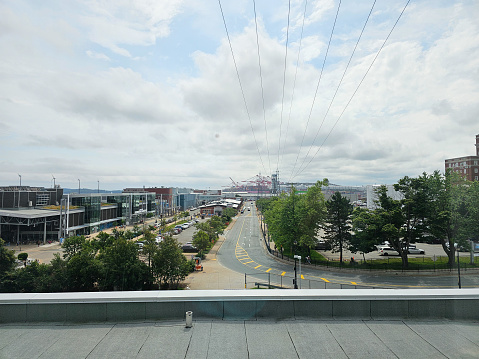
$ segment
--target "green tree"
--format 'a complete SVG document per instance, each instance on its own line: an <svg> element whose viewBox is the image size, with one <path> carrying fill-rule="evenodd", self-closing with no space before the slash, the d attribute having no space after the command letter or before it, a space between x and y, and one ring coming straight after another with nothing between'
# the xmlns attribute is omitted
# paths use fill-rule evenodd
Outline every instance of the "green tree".
<svg viewBox="0 0 479 359"><path fill-rule="evenodd" d="M299 215L298 219L299 233L299 245L303 249L302 253L309 252L316 245L318 232L324 222L326 214L326 208L323 194L321 190L323 183L318 181L316 184L308 189L305 194L300 197L297 211Z"/></svg>
<svg viewBox="0 0 479 359"><path fill-rule="evenodd" d="M114 241L112 245L107 247L101 251L98 256L100 263L101 276L99 280L100 288L104 290L135 290L142 289L144 284L151 280L148 278L149 272L147 265L138 258L138 249L135 242L129 241L122 237Z"/></svg>
<svg viewBox="0 0 479 359"><path fill-rule="evenodd" d="M152 257L153 257L158 250L158 246L156 243L155 238L156 240L154 233L150 232L151 231L146 231L144 234L143 240L144 244L143 246L142 253L148 260L148 265L150 276L150 282L148 283L148 287L151 287L153 280L153 272L151 262Z"/></svg>
<svg viewBox="0 0 479 359"><path fill-rule="evenodd" d="M381 233L382 225L380 216L373 210L358 207L352 211L352 230L353 234L350 239L349 250L354 253L359 252L363 254L363 258L365 259L364 253L365 254L376 250L376 245L380 244L383 241Z"/></svg>
<svg viewBox="0 0 479 359"><path fill-rule="evenodd" d="M84 236L74 236L66 238L65 238L62 244L62 247L64 251L63 257L68 260L70 258L77 253L81 251L82 247L85 245L86 239Z"/></svg>
<svg viewBox="0 0 479 359"><path fill-rule="evenodd" d="M103 249L108 246L110 246L113 242L115 238L115 236L114 235L110 235L107 233L103 231L99 232L97 236L91 240L92 243L97 250L99 250ZM112 230L115 234L116 229Z"/></svg>
<svg viewBox="0 0 479 359"><path fill-rule="evenodd" d="M321 191L323 181L318 181L315 185L309 188L306 193L302 195L298 194L293 186L289 194L283 194L270 200L258 201L258 206L264 215L264 219L268 226L268 230L277 248L283 248L291 252L298 252L302 254L309 254L310 249L315 245L317 232L324 219L325 211L324 197Z"/></svg>
<svg viewBox="0 0 479 359"><path fill-rule="evenodd" d="M448 170L444 176L436 172L431 176L430 180L431 196L429 204L429 212L426 221L429 233L435 238L440 239L443 248L448 257L448 264L452 267L455 262L455 244L462 245L467 245L467 240L477 236L479 219L479 187L477 182L470 182L455 172Z"/></svg>
<svg viewBox="0 0 479 359"><path fill-rule="evenodd" d="M133 238L135 238L139 236L141 233L142 235L142 230L139 226L135 224L133 227L132 231L133 233Z"/></svg>
<svg viewBox="0 0 479 359"><path fill-rule="evenodd" d="M23 261L25 263L27 261L28 257L28 253L24 252L17 254L17 256L18 260Z"/></svg>
<svg viewBox="0 0 479 359"><path fill-rule="evenodd" d="M211 240L209 235L205 231L199 230L193 236L193 245L197 248L199 253L203 253L208 249L211 244Z"/></svg>
<svg viewBox="0 0 479 359"><path fill-rule="evenodd" d="M324 228L325 232L325 236L329 241L334 252L335 251L339 251L340 255L340 263L343 264L343 250L349 247L351 236L351 225L350 220L352 212L352 206L347 198L341 196L340 192L335 192L331 198L331 199L326 202L327 214Z"/></svg>
<svg viewBox="0 0 479 359"><path fill-rule="evenodd" d="M163 241L159 245L159 249L152 258L153 275L159 283L161 288L177 288L179 282L185 279L190 270L190 266L182 252L181 248L176 239L171 236L166 236Z"/></svg>
<svg viewBox="0 0 479 359"><path fill-rule="evenodd" d="M215 216L214 216L208 221L207 222L208 224L212 229L216 236L215 240L220 234L222 234L225 228L225 226L222 220L221 221L221 217Z"/></svg>
<svg viewBox="0 0 479 359"><path fill-rule="evenodd" d="M209 238L209 242L214 242L217 237L217 235L214 229L210 226L209 221L205 222L202 222L195 224L196 229L199 231L201 231L207 233Z"/></svg>
<svg viewBox="0 0 479 359"><path fill-rule="evenodd" d="M96 251L84 249L69 258L66 263L66 274L68 283L67 288L72 291L91 291L95 289L95 286L100 277L100 263L95 256Z"/></svg>
<svg viewBox="0 0 479 359"><path fill-rule="evenodd" d="M15 253L13 250L9 250L5 245L5 241L1 238L0 239L0 280L3 275L9 271L14 269L16 260L15 257Z"/></svg>
<svg viewBox="0 0 479 359"><path fill-rule="evenodd" d="M237 215L237 210L231 207L228 207L223 210L221 218L222 218L223 223L227 223L231 222L232 218Z"/></svg>

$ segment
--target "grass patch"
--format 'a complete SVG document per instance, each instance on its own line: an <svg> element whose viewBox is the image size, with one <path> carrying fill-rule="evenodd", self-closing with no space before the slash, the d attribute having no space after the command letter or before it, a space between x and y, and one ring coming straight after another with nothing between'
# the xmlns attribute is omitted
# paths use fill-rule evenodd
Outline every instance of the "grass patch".
<svg viewBox="0 0 479 359"><path fill-rule="evenodd" d="M435 258L435 262L431 257L408 257L408 268L403 270L401 257L395 256L389 256L376 259L369 259L365 261L362 259L356 261L355 263L351 264L349 260L343 261L342 266L339 260L329 260L319 252L315 251L311 251L311 265L342 268L352 268L368 270L385 270L400 271L404 270L411 271L430 271L451 269L448 264L448 256L440 256ZM460 263L461 269L474 268L479 268L479 261L471 265L469 256L460 257ZM293 259L293 254L287 251L284 251L283 256ZM453 268L457 268L457 258ZM304 263L303 257L302 262Z"/></svg>

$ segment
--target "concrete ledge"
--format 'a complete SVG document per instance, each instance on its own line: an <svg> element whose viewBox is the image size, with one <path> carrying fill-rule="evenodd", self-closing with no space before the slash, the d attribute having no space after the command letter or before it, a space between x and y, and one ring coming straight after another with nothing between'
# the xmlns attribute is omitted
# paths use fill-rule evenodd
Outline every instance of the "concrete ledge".
<svg viewBox="0 0 479 359"><path fill-rule="evenodd" d="M399 319L432 319L479 320L479 289L397 289L287 290L272 289L272 290L251 290L171 291L62 293L30 293L0 294L0 323L25 322L123 322L136 321L184 319L186 311L193 311L194 319L249 319L254 320L262 318L287 319L291 318L330 319L355 319L376 320Z"/></svg>

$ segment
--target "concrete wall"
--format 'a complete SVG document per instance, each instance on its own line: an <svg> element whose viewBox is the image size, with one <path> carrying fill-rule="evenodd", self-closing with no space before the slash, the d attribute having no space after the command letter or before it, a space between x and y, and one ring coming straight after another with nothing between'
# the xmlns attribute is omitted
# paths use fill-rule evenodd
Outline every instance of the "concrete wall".
<svg viewBox="0 0 479 359"><path fill-rule="evenodd" d="M185 311L193 311L193 320L202 319L215 319L224 320L247 319L256 320L261 318L276 319L284 319L305 318L321 320L342 319L382 320L393 319L434 319L479 320L479 289L407 289L389 290L385 289L301 290L274 290L191 291L106 292L94 293L32 293L0 294L0 323L27 322L108 322L178 320L185 319Z"/></svg>

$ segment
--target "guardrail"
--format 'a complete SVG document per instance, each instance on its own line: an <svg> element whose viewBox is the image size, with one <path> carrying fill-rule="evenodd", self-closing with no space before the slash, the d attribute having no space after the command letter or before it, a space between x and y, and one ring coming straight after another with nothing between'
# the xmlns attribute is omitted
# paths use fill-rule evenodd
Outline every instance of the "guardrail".
<svg viewBox="0 0 479 359"><path fill-rule="evenodd" d="M195 319L258 319L262 318L279 319L295 318L324 319L361 319L365 320L402 319L430 319L479 320L479 289L423 289L329 290L293 290L270 289L266 290L159 291L143 292L100 292L78 293L36 293L0 294L0 323L28 322L118 322L139 321L184 320L186 311L193 311Z"/></svg>
<svg viewBox="0 0 479 359"><path fill-rule="evenodd" d="M398 288L398 286L378 285L374 286L370 285L354 284L348 281L340 282L336 282L325 279L318 280L307 278L302 279L298 273L297 279L299 288L302 289L378 289L376 288L389 289ZM256 287L256 282L265 283L265 285L269 285L273 288L292 289L294 285L294 277L286 274L284 275L267 272L269 273L262 273L261 272L249 274L245 272L245 289L250 289Z"/></svg>

